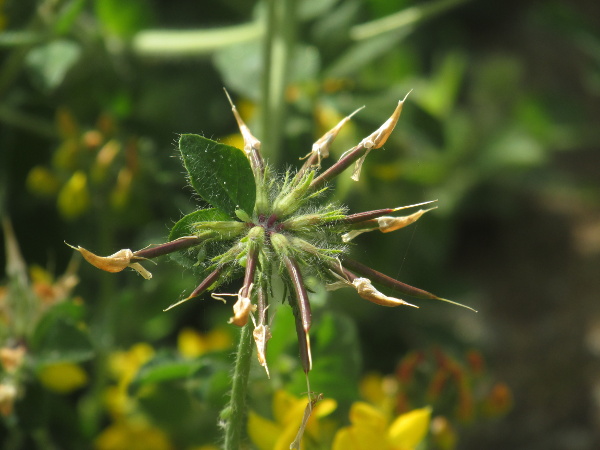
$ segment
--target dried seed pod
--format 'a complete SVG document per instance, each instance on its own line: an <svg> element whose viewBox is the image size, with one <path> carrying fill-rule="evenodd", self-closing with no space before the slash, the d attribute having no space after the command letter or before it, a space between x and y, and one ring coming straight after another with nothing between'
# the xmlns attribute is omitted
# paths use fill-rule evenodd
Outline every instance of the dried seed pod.
<svg viewBox="0 0 600 450"><path fill-rule="evenodd" d="M365 232L376 230L386 233L394 231L405 227L417 221L425 213L435 208L436 207L425 210L420 210L410 215L398 217L384 216L369 220L359 223L362 229L352 230L342 236L343 242L348 242L357 236ZM362 228L363 225L366 228Z"/></svg>
<svg viewBox="0 0 600 450"><path fill-rule="evenodd" d="M352 284L360 296L365 299L382 306L393 307L404 305L411 306L417 308L417 306L409 303L397 298L386 296L374 287L369 279L360 277L355 279Z"/></svg>
<svg viewBox="0 0 600 450"><path fill-rule="evenodd" d="M367 137L359 144L368 149L377 149L384 145L395 127L401 114L404 103L411 91L410 90L403 99L399 101L397 106L393 113L380 128Z"/></svg>
<svg viewBox="0 0 600 450"><path fill-rule="evenodd" d="M368 154L371 150L379 148L383 146L391 134L396 125L401 114L404 102L410 93L410 92L400 101L399 101L397 106L390 118L373 133L362 140L358 146L368 150L356 161L354 171L351 178L355 181L359 180L362 165Z"/></svg>
<svg viewBox="0 0 600 450"><path fill-rule="evenodd" d="M256 305L252 305L250 298L244 296L238 295L238 301L233 305L234 316L230 318L229 323L236 325L241 327L246 325L248 321L248 317L250 313L256 309Z"/></svg>
<svg viewBox="0 0 600 450"><path fill-rule="evenodd" d="M108 272L115 273L120 272L126 268L129 267L135 270L146 279L152 279L152 274L137 262L133 262L131 261L134 256L132 251L129 249L123 249L109 256L105 257L99 256L80 246L76 247L67 244L72 248L80 252L84 259L95 267Z"/></svg>
<svg viewBox="0 0 600 450"><path fill-rule="evenodd" d="M394 307L404 305L418 307L402 300L397 298L387 296L376 289L372 284L370 279L362 277L358 277L340 265L340 267L331 266L331 273L338 281L326 285L326 290L335 290L346 287L351 287L355 288L360 296L365 299L382 306Z"/></svg>
<svg viewBox="0 0 600 450"><path fill-rule="evenodd" d="M268 378L270 378L270 376L266 359L266 348L268 340L272 337L269 326L264 324L258 325L255 324L255 328L253 332L253 337L255 341L257 350L257 358L260 365L264 367Z"/></svg>
<svg viewBox="0 0 600 450"><path fill-rule="evenodd" d="M328 157L331 145L339 133L342 127L357 113L365 107L362 106L344 118L333 128L326 133L312 145L311 152L301 159L308 159L298 173L301 174L310 167L321 167L321 160Z"/></svg>
<svg viewBox="0 0 600 450"><path fill-rule="evenodd" d="M264 172L264 162L260 153L261 143L252 133L239 114L236 107L230 97L228 91L224 89L225 93L230 104L244 142L244 150L253 168Z"/></svg>

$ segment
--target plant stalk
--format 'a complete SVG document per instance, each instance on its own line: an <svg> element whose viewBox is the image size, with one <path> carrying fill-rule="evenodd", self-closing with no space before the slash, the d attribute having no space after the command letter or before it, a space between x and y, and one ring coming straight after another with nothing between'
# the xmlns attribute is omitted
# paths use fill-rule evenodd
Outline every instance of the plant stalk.
<svg viewBox="0 0 600 450"><path fill-rule="evenodd" d="M283 133L282 133L285 121L285 92L289 82L290 68L295 40L295 0L266 0L265 36L263 51L263 70L261 108L261 138L263 155L273 164L276 160Z"/></svg>
<svg viewBox="0 0 600 450"><path fill-rule="evenodd" d="M252 322L248 322L241 330L240 336L236 353L235 367L233 376L230 403L222 413L222 418L226 419L224 450L239 450L242 446L245 434L245 430L247 411L247 391L253 344L253 326Z"/></svg>

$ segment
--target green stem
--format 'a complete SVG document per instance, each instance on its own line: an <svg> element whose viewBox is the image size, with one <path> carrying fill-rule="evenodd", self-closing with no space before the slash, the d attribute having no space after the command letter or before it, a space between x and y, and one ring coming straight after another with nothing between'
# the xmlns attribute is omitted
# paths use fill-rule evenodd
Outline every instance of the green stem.
<svg viewBox="0 0 600 450"><path fill-rule="evenodd" d="M139 32L134 37L130 46L137 56L155 59L178 59L209 55L225 47L254 40L260 37L264 31L261 23L251 22L245 24L219 28L210 30L168 30L152 29Z"/></svg>
<svg viewBox="0 0 600 450"><path fill-rule="evenodd" d="M266 17L263 64L263 75L261 109L261 127L262 152L273 164L278 152L285 120L285 91L288 85L290 68L295 40L296 0L266 0Z"/></svg>
<svg viewBox="0 0 600 450"><path fill-rule="evenodd" d="M224 450L239 450L242 446L246 421L246 406L248 381L251 362L253 337L253 324L249 321L241 330L236 356L232 385L230 403L222 413L222 418L226 419L225 438Z"/></svg>

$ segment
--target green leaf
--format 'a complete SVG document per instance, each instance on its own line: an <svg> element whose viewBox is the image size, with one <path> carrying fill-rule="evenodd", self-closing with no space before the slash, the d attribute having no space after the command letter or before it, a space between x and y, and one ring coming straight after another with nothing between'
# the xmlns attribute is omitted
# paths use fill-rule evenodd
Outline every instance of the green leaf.
<svg viewBox="0 0 600 450"><path fill-rule="evenodd" d="M45 91L51 91L58 87L63 81L68 72L78 61L81 54L81 48L77 43L64 39L59 39L52 42L36 47L29 52L26 57L26 63L34 82Z"/></svg>
<svg viewBox="0 0 600 450"><path fill-rule="evenodd" d="M142 367L131 384L130 389L134 392L142 386L147 384L158 383L175 380L185 379L197 370L201 365L198 360L184 360L170 356L164 356L155 358Z"/></svg>
<svg viewBox="0 0 600 450"><path fill-rule="evenodd" d="M96 0L94 5L96 15L104 29L109 33L125 38L132 36L138 31L148 27L153 21L153 16L152 3L144 0Z"/></svg>
<svg viewBox="0 0 600 450"><path fill-rule="evenodd" d="M173 227L170 232L169 237L170 241L186 236L194 235L193 228L194 223L209 221L227 221L232 219L227 214L220 210L215 208L194 211L180 219ZM193 267L198 261L198 256L197 249L192 249L188 251L172 253L171 258L182 266L189 268Z"/></svg>
<svg viewBox="0 0 600 450"><path fill-rule="evenodd" d="M86 6L87 0L71 0L63 5L58 14L56 21L53 25L54 30L57 34L62 35L68 33L79 16Z"/></svg>
<svg viewBox="0 0 600 450"><path fill-rule="evenodd" d="M89 334L80 325L83 312L83 308L71 302L65 302L55 306L41 319L32 337L31 344L33 352L36 356L35 363L39 365L58 362L79 362L87 360L93 357L94 351Z"/></svg>
<svg viewBox="0 0 600 450"><path fill-rule="evenodd" d="M201 197L213 206L229 214L230 218L235 218L235 209L241 209L252 216L256 195L256 188L253 173L249 161L243 152L237 148L216 142L198 135L190 134L183 134L180 139L179 144L185 167L189 174L191 184Z"/></svg>
<svg viewBox="0 0 600 450"><path fill-rule="evenodd" d="M355 326L351 319L337 312L336 314L326 313L315 323L311 332L311 338L313 362L313 368L310 374L310 388L316 392L322 392L331 397L340 400L348 401L356 398L361 361L359 351L360 347ZM293 392L302 392L306 390L306 379L303 372L295 371L290 385L287 389Z"/></svg>
<svg viewBox="0 0 600 450"><path fill-rule="evenodd" d="M169 241L174 240L185 236L189 236L194 234L192 226L196 223L210 221L228 221L232 218L220 210L215 208L211 208L209 209L197 210L181 218L172 228L169 235Z"/></svg>
<svg viewBox="0 0 600 450"><path fill-rule="evenodd" d="M216 406L221 407L230 385L230 364L228 352L212 352L193 359L184 359L174 354L162 354L155 357L141 368L129 387L129 394L138 395L145 385L159 384L163 386L167 383L184 381L187 389L201 401L207 401Z"/></svg>

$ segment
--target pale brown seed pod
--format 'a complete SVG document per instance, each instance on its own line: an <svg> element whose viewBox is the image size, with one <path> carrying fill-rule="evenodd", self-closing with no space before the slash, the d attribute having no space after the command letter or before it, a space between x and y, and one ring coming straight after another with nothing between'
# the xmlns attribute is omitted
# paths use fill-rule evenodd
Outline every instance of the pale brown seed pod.
<svg viewBox="0 0 600 450"><path fill-rule="evenodd" d="M103 257L95 254L80 246L76 247L67 244L72 248L80 252L85 260L97 268L108 272L115 273L120 272L126 268L129 267L135 270L146 279L152 279L152 274L137 262L131 262L134 255L130 249L123 249L109 256Z"/></svg>

